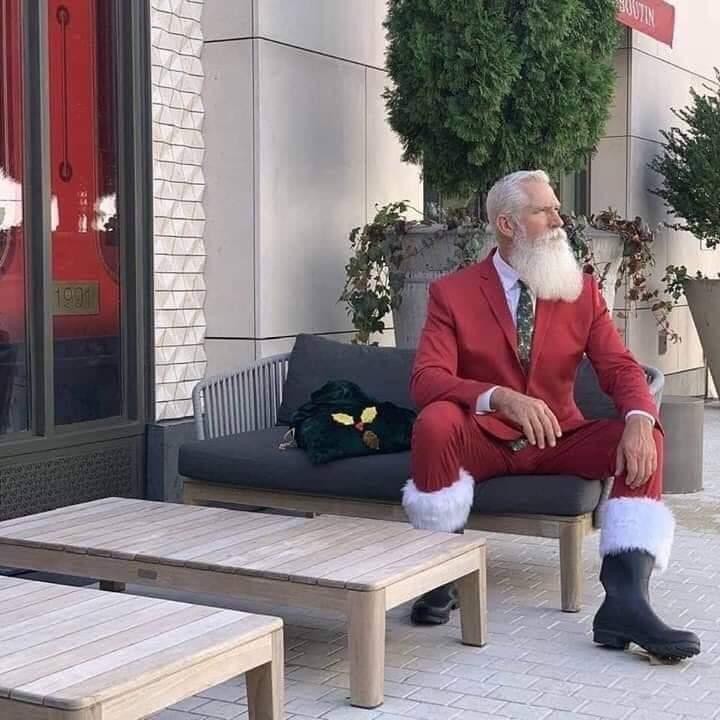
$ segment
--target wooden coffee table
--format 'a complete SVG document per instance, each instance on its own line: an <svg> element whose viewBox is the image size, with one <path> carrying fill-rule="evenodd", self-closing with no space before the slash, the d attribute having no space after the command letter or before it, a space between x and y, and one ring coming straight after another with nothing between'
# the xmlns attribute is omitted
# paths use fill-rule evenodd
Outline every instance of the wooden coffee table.
<svg viewBox="0 0 720 720"><path fill-rule="evenodd" d="M282 620L275 618L152 598L107 593L83 587L79 588L0 576L0 612L3 618L0 645L0 718L20 720L137 720L246 671L250 719L256 720L280 720L283 716L283 659Z"/></svg>
<svg viewBox="0 0 720 720"><path fill-rule="evenodd" d="M348 616L351 704L373 708L383 702L383 688L386 611L448 581L458 581L463 644L482 646L486 641L486 567L484 538L472 531L460 535L417 530L404 523L326 515L306 518L118 498L108 498L0 523L0 565L72 574L101 579L101 587L120 590L126 582L192 591L240 596L260 596L283 604L339 610Z"/></svg>

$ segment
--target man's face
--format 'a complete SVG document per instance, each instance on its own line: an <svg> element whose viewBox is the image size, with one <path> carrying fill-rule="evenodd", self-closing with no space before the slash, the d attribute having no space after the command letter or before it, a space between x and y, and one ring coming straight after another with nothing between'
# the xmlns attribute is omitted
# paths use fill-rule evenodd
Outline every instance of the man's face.
<svg viewBox="0 0 720 720"><path fill-rule="evenodd" d="M559 214L560 204L551 186L543 182L528 182L523 186L528 199L527 205L519 212L519 221L525 230L525 240L531 243L548 232L563 227L563 222Z"/></svg>
<svg viewBox="0 0 720 720"><path fill-rule="evenodd" d="M568 243L562 220L559 215L560 205L550 184L539 182L528 182L525 187L528 201L510 224L512 239L508 246L506 259L528 286L538 299L573 302L580 296L584 283L582 271Z"/></svg>

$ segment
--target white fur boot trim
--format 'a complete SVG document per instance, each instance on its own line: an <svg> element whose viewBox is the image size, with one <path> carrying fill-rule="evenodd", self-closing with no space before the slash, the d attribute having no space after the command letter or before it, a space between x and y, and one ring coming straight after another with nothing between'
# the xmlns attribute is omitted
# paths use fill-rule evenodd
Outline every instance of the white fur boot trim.
<svg viewBox="0 0 720 720"><path fill-rule="evenodd" d="M662 572L667 568L674 535L675 521L671 511L661 501L648 498L631 498L621 497L609 499L603 509L601 524L600 553L602 557L630 550L641 550L655 556L655 568Z"/></svg>
<svg viewBox="0 0 720 720"><path fill-rule="evenodd" d="M403 489L402 505L410 521L415 528L446 532L453 532L465 526L474 498L474 480L468 473L461 468L459 474L459 478L452 485L433 492L424 492L417 489L413 479L409 479Z"/></svg>

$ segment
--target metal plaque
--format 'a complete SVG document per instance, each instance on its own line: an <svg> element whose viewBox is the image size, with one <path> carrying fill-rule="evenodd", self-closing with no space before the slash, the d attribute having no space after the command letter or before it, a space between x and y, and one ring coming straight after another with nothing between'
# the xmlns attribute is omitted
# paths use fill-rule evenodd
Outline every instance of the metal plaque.
<svg viewBox="0 0 720 720"><path fill-rule="evenodd" d="M54 283L52 314L57 316L76 315L99 315L99 282L73 282L63 281Z"/></svg>

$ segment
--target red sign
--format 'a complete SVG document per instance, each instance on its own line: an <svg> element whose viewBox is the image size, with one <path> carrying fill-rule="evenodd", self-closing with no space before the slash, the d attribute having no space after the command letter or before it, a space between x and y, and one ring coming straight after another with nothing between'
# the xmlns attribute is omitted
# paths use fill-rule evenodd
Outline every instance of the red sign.
<svg viewBox="0 0 720 720"><path fill-rule="evenodd" d="M618 21L625 25L654 38L672 47L674 34L675 14L675 7L664 0L616 0Z"/></svg>

